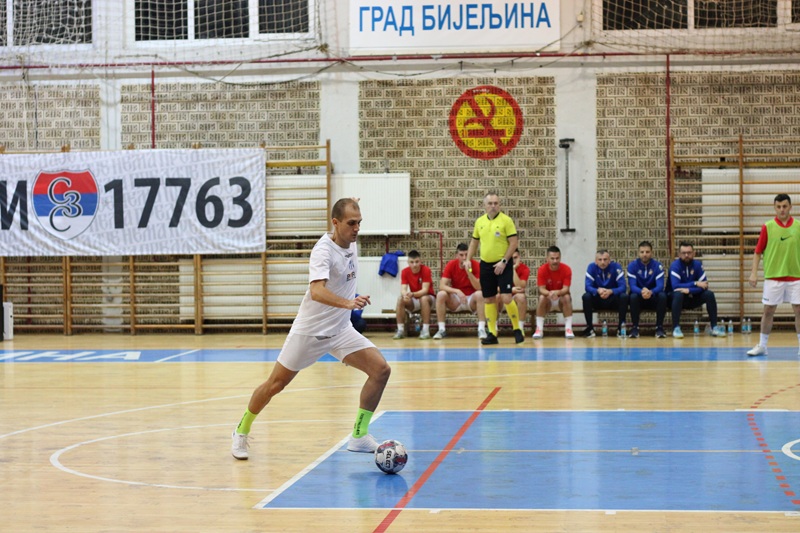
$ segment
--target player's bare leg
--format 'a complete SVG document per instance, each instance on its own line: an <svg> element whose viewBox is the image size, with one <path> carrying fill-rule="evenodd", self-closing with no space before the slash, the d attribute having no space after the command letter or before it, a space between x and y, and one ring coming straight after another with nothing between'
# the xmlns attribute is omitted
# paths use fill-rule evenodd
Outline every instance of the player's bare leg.
<svg viewBox="0 0 800 533"><path fill-rule="evenodd" d="M776 305L764 305L763 313L761 319L759 343L754 348L747 352L747 356L756 356L767 355L767 348L768 338L773 326L774 315L777 307Z"/></svg>
<svg viewBox="0 0 800 533"><path fill-rule="evenodd" d="M368 428L371 418L379 403L391 373L391 368L376 348L366 348L347 355L342 361L347 365L356 368L367 374L367 380L364 384L361 391L359 408L352 434L347 447L348 451L371 453L376 449L378 443L368 432Z"/></svg>
<svg viewBox="0 0 800 533"><path fill-rule="evenodd" d="M298 372L287 369L281 363L276 362L268 379L256 388L252 395L246 411L232 435L232 445L231 452L234 457L241 460L248 459L249 434L251 426L257 415L261 412L274 396L281 392L294 378Z"/></svg>

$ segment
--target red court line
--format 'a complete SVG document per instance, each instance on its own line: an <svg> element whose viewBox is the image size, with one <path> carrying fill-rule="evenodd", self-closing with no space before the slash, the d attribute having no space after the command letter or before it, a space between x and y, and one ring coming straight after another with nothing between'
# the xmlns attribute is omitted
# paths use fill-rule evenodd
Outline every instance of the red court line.
<svg viewBox="0 0 800 533"><path fill-rule="evenodd" d="M490 393L462 426L432 463L383 520L374 531L374 533L382 533L386 531L397 517L443 461L460 439L490 402L500 392L500 387L497 387Z"/></svg>
<svg viewBox="0 0 800 533"><path fill-rule="evenodd" d="M766 454L764 457L769 461L768 464L773 467L771 470L775 475L775 479L779 482L787 480L783 474L782 470L774 460L773 452L769 447L766 439L762 437L762 432L755 421L755 413L760 407L762 403L775 396L788 390L800 387L799 383L764 396L755 401L751 406L752 412L747 414L748 425L756 438L759 447L763 447L762 452ZM788 483L779 483L779 486L784 489L784 493L794 505L800 505L800 499L796 499L796 494Z"/></svg>

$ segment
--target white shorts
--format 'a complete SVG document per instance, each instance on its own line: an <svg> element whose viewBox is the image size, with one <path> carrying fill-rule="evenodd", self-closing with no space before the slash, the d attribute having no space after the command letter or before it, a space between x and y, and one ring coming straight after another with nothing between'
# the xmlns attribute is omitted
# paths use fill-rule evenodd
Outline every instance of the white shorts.
<svg viewBox="0 0 800 533"><path fill-rule="evenodd" d="M458 303L458 307L452 312L472 312L471 305L473 298L477 293L475 292L467 296L465 300L461 300L456 294L450 292L449 297L453 303Z"/></svg>
<svg viewBox="0 0 800 533"><path fill-rule="evenodd" d="M419 298L412 297L411 302L413 306L413 310L409 310L406 307L406 312L409 313L419 312L421 308L421 303ZM431 299L431 304L433 308L434 302L434 296L429 294L422 297L423 298L427 298Z"/></svg>
<svg viewBox="0 0 800 533"><path fill-rule="evenodd" d="M279 355L277 361L286 368L293 371L299 371L313 364L328 352L341 362L348 354L367 348L375 348L375 345L352 327L348 327L343 332L331 337L317 337L292 333L288 335Z"/></svg>
<svg viewBox="0 0 800 533"><path fill-rule="evenodd" d="M764 281L762 301L763 305L776 306L782 303L790 303L794 305L800 305L800 281L779 281L771 279L767 279Z"/></svg>

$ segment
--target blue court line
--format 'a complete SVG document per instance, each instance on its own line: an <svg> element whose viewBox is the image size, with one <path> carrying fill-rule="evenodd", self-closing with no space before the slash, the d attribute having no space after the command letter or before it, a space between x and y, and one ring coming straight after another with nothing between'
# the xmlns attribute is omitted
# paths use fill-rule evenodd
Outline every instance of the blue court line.
<svg viewBox="0 0 800 533"><path fill-rule="evenodd" d="M584 346L549 348L539 347L477 348L448 348L442 345L380 350L389 362L534 361L661 362L750 361L755 364L781 361L800 362L796 348L778 347L769 349L769 356L752 358L746 355L747 348L721 347L657 347L651 348L623 347L588 347ZM168 363L193 362L275 362L279 353L279 349L200 349L196 350L18 350L0 350L0 363L129 362ZM324 355L320 362L337 362L331 355Z"/></svg>
<svg viewBox="0 0 800 533"><path fill-rule="evenodd" d="M743 511L795 512L800 510L783 491L748 426L747 412L637 412L602 411L590 412L484 411L405 508L413 509L604 510ZM261 507L303 509L393 509L472 412L435 412L387 412L369 428L378 437L401 440L409 450L409 463L399 475L389 477L378 470L371 455L349 453L343 446ZM788 483L796 491L800 486L800 463L781 453L779 447L800 437L800 412L755 412L756 421Z"/></svg>

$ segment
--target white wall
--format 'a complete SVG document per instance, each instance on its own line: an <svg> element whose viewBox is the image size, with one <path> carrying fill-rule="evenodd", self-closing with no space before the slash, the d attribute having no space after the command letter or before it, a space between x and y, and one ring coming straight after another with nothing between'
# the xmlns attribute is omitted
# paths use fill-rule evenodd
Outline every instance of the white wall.
<svg viewBox="0 0 800 533"><path fill-rule="evenodd" d="M570 227L577 229L574 233L563 233L559 230L566 227L565 150L559 148L556 167L557 177L558 207L557 244L562 251L562 260L573 269L573 298L579 298L583 291L583 279L587 265L594 260L594 253L597 247L597 183L596 94L596 73L590 69L564 69L555 73L556 89L556 144L560 138L575 138L574 142L569 150L570 208Z"/></svg>

